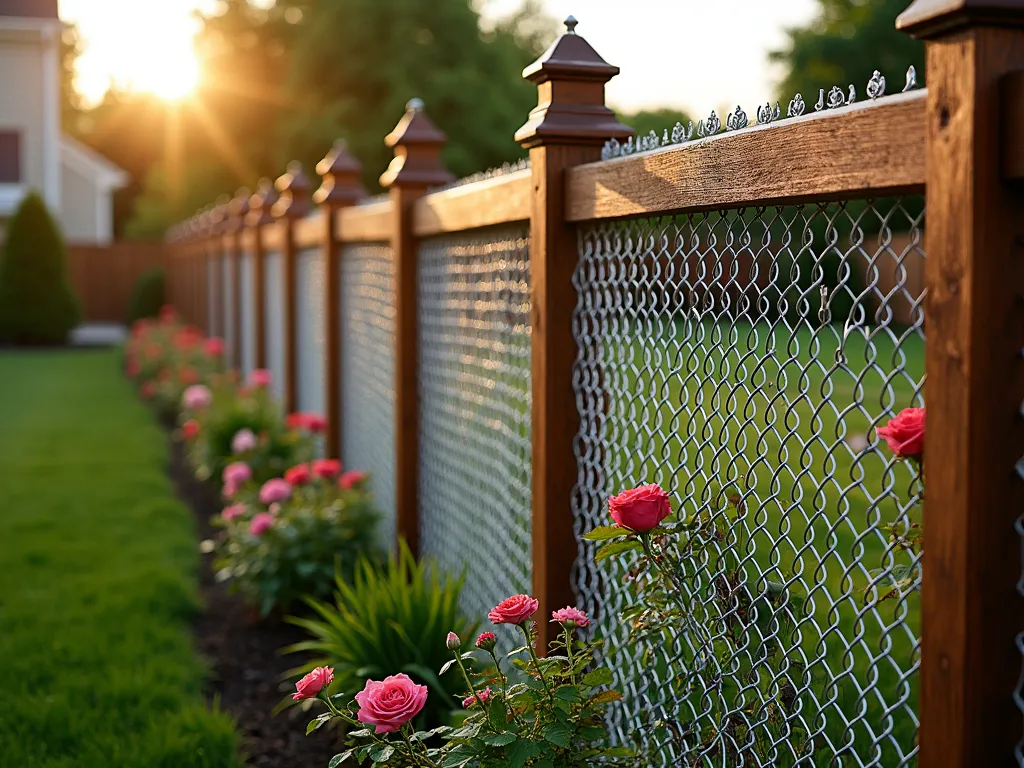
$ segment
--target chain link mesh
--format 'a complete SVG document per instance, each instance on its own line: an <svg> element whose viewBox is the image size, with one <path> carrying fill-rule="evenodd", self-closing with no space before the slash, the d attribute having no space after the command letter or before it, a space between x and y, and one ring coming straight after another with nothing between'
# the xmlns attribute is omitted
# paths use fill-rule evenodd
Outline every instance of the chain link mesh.
<svg viewBox="0 0 1024 768"><path fill-rule="evenodd" d="M232 364L238 365L238 361L234 359L235 339L234 288L233 259L228 253L222 253L219 259L221 274L221 285L223 316L222 320L223 328L223 337L226 349Z"/></svg>
<svg viewBox="0 0 1024 768"><path fill-rule="evenodd" d="M255 289L254 258L252 252L243 252L240 257L240 276L241 280L240 297L241 325L240 331L241 337L241 369L244 375L248 375L255 367L256 349L255 326Z"/></svg>
<svg viewBox="0 0 1024 768"><path fill-rule="evenodd" d="M574 511L577 535L607 522L607 498L623 489L655 481L670 493L675 510L694 525L678 552L683 573L674 597L685 610L669 631L657 626L657 616L633 608L648 578L610 560L593 566L593 545L580 540L576 585L581 605L595 615L625 697L610 720L616 738L626 745L638 734L647 751L641 764L659 766L903 766L916 758L920 548L910 543L920 523L920 486L915 470L881 445L874 429L905 407L923 405L923 201L907 199L748 209L585 226L579 237L576 392L582 424L577 443L579 478Z"/></svg>
<svg viewBox="0 0 1024 768"><path fill-rule="evenodd" d="M303 250L297 254L296 270L297 310L297 405L299 411L323 414L325 408L324 375L324 271L323 252L318 248Z"/></svg>
<svg viewBox="0 0 1024 768"><path fill-rule="evenodd" d="M463 609L470 617L481 617L506 596L530 591L532 570L531 521L531 437L529 232L527 227L516 225L424 240L418 253L420 418L420 524L422 553L433 556L450 572L469 571L462 594Z"/></svg>
<svg viewBox="0 0 1024 768"><path fill-rule="evenodd" d="M264 254L264 287L265 337L265 357L267 368L271 373L271 388L273 393L279 400L283 399L285 378L284 301L284 261L281 252L270 251Z"/></svg>
<svg viewBox="0 0 1024 768"><path fill-rule="evenodd" d="M352 243L341 248L340 274L341 350L341 457L347 469L371 472L370 488L383 515L380 528L382 543L391 548L395 540L395 398L394 375L395 321L394 266L391 246L386 243Z"/></svg>

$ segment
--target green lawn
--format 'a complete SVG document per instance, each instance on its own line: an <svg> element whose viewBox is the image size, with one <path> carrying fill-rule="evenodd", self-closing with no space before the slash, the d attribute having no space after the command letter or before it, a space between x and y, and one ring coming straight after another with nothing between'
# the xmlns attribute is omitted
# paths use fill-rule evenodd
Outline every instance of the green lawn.
<svg viewBox="0 0 1024 768"><path fill-rule="evenodd" d="M119 355L112 351L0 353L0 714L0 767L189 768L237 765L237 736L227 715L209 712L202 695L204 669L193 651L188 624L197 607L197 551L190 512L176 499L165 473L167 446L161 431L118 373Z"/></svg>

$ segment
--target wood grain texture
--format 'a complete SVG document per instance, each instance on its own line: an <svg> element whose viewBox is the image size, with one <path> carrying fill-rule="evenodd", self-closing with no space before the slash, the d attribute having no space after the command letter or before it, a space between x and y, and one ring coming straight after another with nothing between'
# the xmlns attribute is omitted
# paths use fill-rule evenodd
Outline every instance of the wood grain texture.
<svg viewBox="0 0 1024 768"><path fill-rule="evenodd" d="M1002 172L1005 179L1024 179L1024 70L1020 70L1004 76L1001 81L1002 147Z"/></svg>
<svg viewBox="0 0 1024 768"><path fill-rule="evenodd" d="M266 252L266 234L269 227L265 225L257 225L250 228L254 235L252 248L253 260L253 306L254 326L253 330L254 338L254 364L256 369L265 369L267 365L266 342L265 264Z"/></svg>
<svg viewBox="0 0 1024 768"><path fill-rule="evenodd" d="M494 225L525 221L529 219L532 183L529 168L483 181L425 195L415 204L413 214L413 226L415 234L420 237L467 230Z"/></svg>
<svg viewBox="0 0 1024 768"><path fill-rule="evenodd" d="M297 219L286 218L281 221L284 229L284 241L282 251L283 315L283 323L284 403L285 413L292 413L297 410L298 402L297 362L298 342L297 313L297 262L298 250L294 236Z"/></svg>
<svg viewBox="0 0 1024 768"><path fill-rule="evenodd" d="M322 246L327 229L323 219L328 215L324 209L317 209L314 213L305 218L295 221L294 235L297 249L302 250Z"/></svg>
<svg viewBox="0 0 1024 768"><path fill-rule="evenodd" d="M920 192L925 182L925 90L912 92L732 132L660 150L569 169L567 217L574 221L707 210L756 204L763 205Z"/></svg>
<svg viewBox="0 0 1024 768"><path fill-rule="evenodd" d="M927 163L926 368L927 430L925 448L926 499L924 509L925 547L921 603L920 768L962 768L1014 766L1013 747L1022 736L1022 716L1011 698L1023 663L1014 638L1024 627L1024 602L1015 589L1021 574L1021 542L1013 526L1024 509L1024 482L1013 467L1024 454L1024 358L1024 191L1000 181L1000 136L999 79L1008 71L1024 66L1024 32L985 27L964 30L928 41Z"/></svg>
<svg viewBox="0 0 1024 768"><path fill-rule="evenodd" d="M376 242L389 240L392 233L392 216L393 200L384 201L347 207L336 212L337 228L342 242Z"/></svg>

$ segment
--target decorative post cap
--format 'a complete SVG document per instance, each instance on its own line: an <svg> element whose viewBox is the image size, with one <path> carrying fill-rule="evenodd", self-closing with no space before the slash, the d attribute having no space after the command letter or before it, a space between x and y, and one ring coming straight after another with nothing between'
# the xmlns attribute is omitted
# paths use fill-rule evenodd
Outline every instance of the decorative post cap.
<svg viewBox="0 0 1024 768"><path fill-rule="evenodd" d="M229 204L229 213L231 220L231 228L234 230L241 230L245 225L247 216L250 211L250 200L251 192L246 188L241 188L236 193L236 195Z"/></svg>
<svg viewBox="0 0 1024 768"><path fill-rule="evenodd" d="M301 164L293 160L288 166L286 173L278 178L275 185L280 194L280 198L273 207L272 213L275 217L293 219L302 219L310 212L311 208L309 199L312 185L302 168Z"/></svg>
<svg viewBox="0 0 1024 768"><path fill-rule="evenodd" d="M345 141L339 139L324 159L317 164L316 171L322 178L322 184L313 196L313 202L319 205L340 206L354 204L367 195L360 181L362 165L350 152Z"/></svg>
<svg viewBox="0 0 1024 768"><path fill-rule="evenodd" d="M250 197L250 212L247 218L247 225L252 226L262 226L275 221L272 211L273 207L280 199L273 182L269 178L262 178L258 184L257 191Z"/></svg>
<svg viewBox="0 0 1024 768"><path fill-rule="evenodd" d="M612 138L625 138L634 134L632 130L617 120L613 111L605 106L604 85L621 70L603 59L584 38L576 33L577 20L570 15L565 22L566 32L557 39L540 58L523 71L523 77L538 86L538 105L530 114L528 121L515 133L515 139L525 147L562 143L600 145Z"/></svg>
<svg viewBox="0 0 1024 768"><path fill-rule="evenodd" d="M394 148L395 155L387 170L380 178L381 185L386 188L397 185L420 187L440 186L451 181L455 178L440 162L440 152L447 140L446 135L425 115L423 101L416 98L409 100L405 113L394 130L385 139L386 146Z"/></svg>
<svg viewBox="0 0 1024 768"><path fill-rule="evenodd" d="M1020 0L916 0L896 19L896 28L918 39L926 39L949 34L963 27L988 25L1001 26L1024 26L1024 2Z"/></svg>

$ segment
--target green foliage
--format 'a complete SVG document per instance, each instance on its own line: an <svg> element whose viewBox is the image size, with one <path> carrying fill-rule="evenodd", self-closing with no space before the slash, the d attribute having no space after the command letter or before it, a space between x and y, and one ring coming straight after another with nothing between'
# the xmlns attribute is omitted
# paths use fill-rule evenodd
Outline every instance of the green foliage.
<svg viewBox="0 0 1024 768"><path fill-rule="evenodd" d="M142 318L157 318L165 302L165 271L160 268L154 268L142 274L137 281L130 300L128 321L129 325Z"/></svg>
<svg viewBox="0 0 1024 768"><path fill-rule="evenodd" d="M65 342L71 330L78 324L80 317L79 306L68 281L65 246L57 226L41 198L34 192L25 197L8 226L0 260L0 342L19 344L59 344Z"/></svg>
<svg viewBox="0 0 1024 768"><path fill-rule="evenodd" d="M786 33L788 39L783 48L770 54L770 60L782 64L786 71L776 95L783 106L799 91L810 106L817 100L819 90L838 86L844 89L852 82L860 95L864 95L866 84L876 68L887 77L887 93L898 92L904 86L904 77L908 67L914 65L918 74L918 81L923 83L924 67L924 44L895 29L895 19L908 5L907 0L818 0L819 14L808 26L788 29Z"/></svg>
<svg viewBox="0 0 1024 768"><path fill-rule="evenodd" d="M320 618L295 618L294 623L308 630L313 638L290 647L289 651L312 651L320 657L300 671L305 672L317 666L333 666L335 674L334 688L350 697L362 689L368 679L379 679L402 672L431 689L423 717L429 728L441 724L458 704L455 694L461 686L455 670L437 674L450 655L445 643L446 634L451 630L463 637L471 637L476 627L459 611L459 600L466 573L456 577L445 573L430 559L417 564L407 545L402 542L398 553L391 556L386 566L380 568L370 559L362 559L356 567L352 583L337 578L334 604L316 600L309 601Z"/></svg>
<svg viewBox="0 0 1024 768"><path fill-rule="evenodd" d="M666 129L671 134L676 122L680 123L685 127L692 121L692 117L686 113L678 110L667 108L652 110L642 110L630 115L619 115L619 120L634 130L637 136L648 136L652 131L661 139Z"/></svg>
<svg viewBox="0 0 1024 768"><path fill-rule="evenodd" d="M361 486L348 490L339 489L334 479L315 478L307 485L294 488L291 498L278 504L270 528L257 535L249 531L253 516L269 511L254 498L250 499L241 515L231 520L219 519L224 531L217 548L218 578L229 579L265 617L275 608L286 611L301 597L325 598L330 596L334 578L350 582L359 556L373 563L380 559L376 552L376 525L380 516L368 491Z"/></svg>
<svg viewBox="0 0 1024 768"><path fill-rule="evenodd" d="M60 351L48 353L11 353L0 357L0 508L0 596L0 765L4 768L172 768L227 768L238 765L238 738L230 717L204 701L204 665L195 655L190 624L196 612L198 559L191 512L176 499L166 474L167 442L147 411L133 398L129 384L120 376L117 351Z"/></svg>

